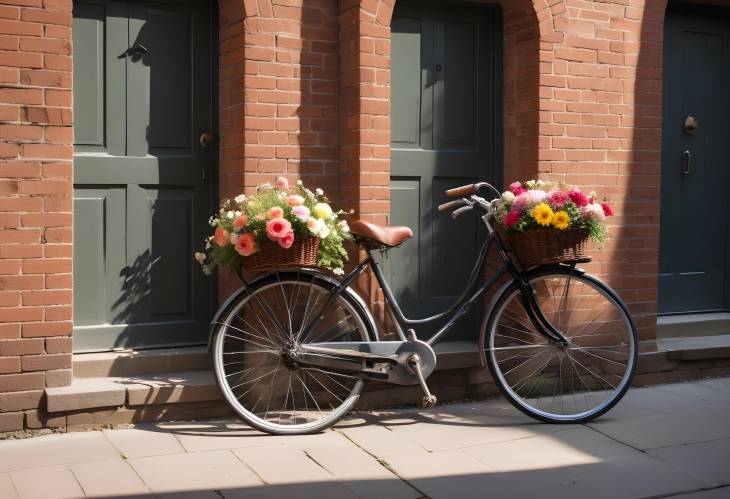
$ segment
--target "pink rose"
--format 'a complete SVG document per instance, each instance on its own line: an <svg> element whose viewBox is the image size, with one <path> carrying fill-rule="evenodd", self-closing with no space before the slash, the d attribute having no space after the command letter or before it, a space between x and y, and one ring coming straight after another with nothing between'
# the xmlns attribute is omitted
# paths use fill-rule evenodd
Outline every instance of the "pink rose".
<svg viewBox="0 0 730 499"><path fill-rule="evenodd" d="M243 214L241 215L235 219L233 224L236 229L240 230L244 228L247 224L248 223L248 219L247 215Z"/></svg>
<svg viewBox="0 0 730 499"><path fill-rule="evenodd" d="M282 218L283 216L283 210L281 207L275 206L268 211L268 215L270 219L278 218Z"/></svg>
<svg viewBox="0 0 730 499"><path fill-rule="evenodd" d="M267 223L266 228L267 236L270 240L277 241L286 235L287 233L292 231L291 225L289 221L283 218L274 218Z"/></svg>
<svg viewBox="0 0 730 499"><path fill-rule="evenodd" d="M289 189L289 185L288 181L286 177L278 177L276 180L275 184L276 188L283 191L287 191Z"/></svg>
<svg viewBox="0 0 730 499"><path fill-rule="evenodd" d="M282 237L282 238L278 240L279 245L283 248L285 249L289 249L292 245L294 241L295 237L293 232L291 231L287 233Z"/></svg>
<svg viewBox="0 0 730 499"><path fill-rule="evenodd" d="M252 254L256 251L256 241L254 236L252 232L247 232L240 236L237 241L235 248L238 253L243 256L248 256Z"/></svg>
<svg viewBox="0 0 730 499"><path fill-rule="evenodd" d="M286 200L288 205L292 207L303 205L304 201L303 197L299 195L289 195Z"/></svg>
<svg viewBox="0 0 730 499"><path fill-rule="evenodd" d="M214 239L217 245L221 247L225 246L230 243L230 239L229 234L226 230L219 226L216 229L214 233Z"/></svg>
<svg viewBox="0 0 730 499"><path fill-rule="evenodd" d="M568 193L561 191L553 191L548 194L547 200L550 205L556 208L560 208L564 207L566 203L570 200Z"/></svg>

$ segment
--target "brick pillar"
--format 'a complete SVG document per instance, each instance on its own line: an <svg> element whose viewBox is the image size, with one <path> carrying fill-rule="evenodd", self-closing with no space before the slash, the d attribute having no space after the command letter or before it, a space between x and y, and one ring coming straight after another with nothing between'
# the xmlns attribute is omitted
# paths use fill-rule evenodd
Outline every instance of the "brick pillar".
<svg viewBox="0 0 730 499"><path fill-rule="evenodd" d="M0 5L0 388L0 431L19 429L23 427L23 409L37 408L45 386L66 386L71 380L72 287L72 59L71 39L72 2L68 0L11 0Z"/></svg>

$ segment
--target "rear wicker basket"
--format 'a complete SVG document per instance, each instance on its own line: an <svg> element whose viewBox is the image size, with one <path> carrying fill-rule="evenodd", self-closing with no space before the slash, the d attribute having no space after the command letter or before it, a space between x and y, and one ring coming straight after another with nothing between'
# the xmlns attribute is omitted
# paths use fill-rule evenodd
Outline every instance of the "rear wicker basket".
<svg viewBox="0 0 730 499"><path fill-rule="evenodd" d="M496 224L496 229L505 245L506 249L516 257L523 267L530 267L539 265L559 263L583 263L591 260L587 253L588 229L578 228L562 230L541 229L533 230L517 234L507 234L501 225Z"/></svg>
<svg viewBox="0 0 730 499"><path fill-rule="evenodd" d="M260 247L259 251L249 256L243 258L242 266L245 271L267 271L276 270L289 267L317 267L317 254L320 242L320 237L297 236L289 249L285 249L275 242L268 242Z"/></svg>

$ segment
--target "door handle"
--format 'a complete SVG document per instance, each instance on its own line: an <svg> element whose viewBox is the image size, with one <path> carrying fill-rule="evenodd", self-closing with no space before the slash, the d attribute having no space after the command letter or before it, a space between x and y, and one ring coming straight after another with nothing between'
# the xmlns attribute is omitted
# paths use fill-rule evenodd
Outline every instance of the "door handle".
<svg viewBox="0 0 730 499"><path fill-rule="evenodd" d="M205 132L200 135L199 142L202 147L205 148L209 147L213 140L213 134L209 132Z"/></svg>
<svg viewBox="0 0 730 499"><path fill-rule="evenodd" d="M692 151L686 150L682 152L682 166L681 173L685 175L690 173L690 169L692 156L691 152Z"/></svg>

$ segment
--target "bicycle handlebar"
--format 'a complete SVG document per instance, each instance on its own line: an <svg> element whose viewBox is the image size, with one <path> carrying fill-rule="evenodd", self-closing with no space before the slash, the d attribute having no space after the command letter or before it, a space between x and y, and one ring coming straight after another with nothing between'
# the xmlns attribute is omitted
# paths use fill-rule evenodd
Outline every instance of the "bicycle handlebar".
<svg viewBox="0 0 730 499"><path fill-rule="evenodd" d="M460 207L466 204L466 201L463 199L458 199L456 200L447 202L442 204L438 206L438 211L442 212L450 210L454 208Z"/></svg>
<svg viewBox="0 0 730 499"><path fill-rule="evenodd" d="M476 193L476 189L478 184L468 184L445 191L446 196L450 198L458 197L460 198L467 197Z"/></svg>

